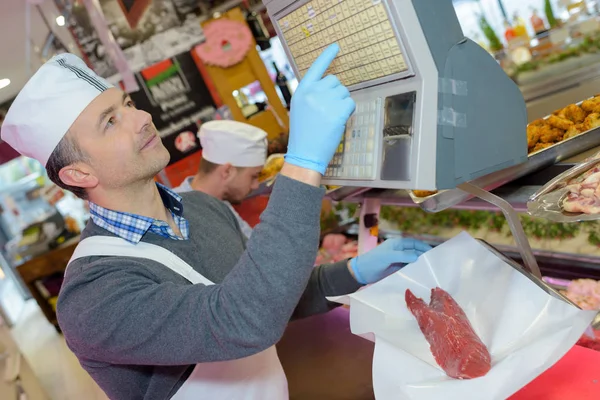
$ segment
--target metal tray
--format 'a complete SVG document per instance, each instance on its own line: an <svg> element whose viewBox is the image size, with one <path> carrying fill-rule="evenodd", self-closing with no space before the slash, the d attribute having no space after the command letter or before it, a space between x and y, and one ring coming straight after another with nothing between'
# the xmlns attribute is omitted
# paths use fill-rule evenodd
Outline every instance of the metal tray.
<svg viewBox="0 0 600 400"><path fill-rule="evenodd" d="M581 134L529 155L527 162L504 169L476 179L469 183L489 191L495 189L512 181L539 170L581 153L594 147L600 145L600 128L596 128ZM438 192L437 194L424 198L419 198L413 195L411 190L409 193L414 202L423 209L429 212L437 212L445 210L470 199L474 197L459 189L451 189Z"/></svg>
<svg viewBox="0 0 600 400"><path fill-rule="evenodd" d="M503 254L502 252L492 245L484 240L478 238L477 241L479 242L491 252L506 263L519 272L543 290L548 294L558 299L568 303L575 307L580 308L575 304L556 290L542 278L538 278L517 262L511 258Z"/></svg>
<svg viewBox="0 0 600 400"><path fill-rule="evenodd" d="M528 213L533 216L543 218L555 222L568 223L586 221L594 221L600 219L600 214L572 213L563 210L563 199L569 192L568 183L592 169L597 167L600 162L600 158L591 158L583 162L560 174L550 181L529 198L527 205Z"/></svg>

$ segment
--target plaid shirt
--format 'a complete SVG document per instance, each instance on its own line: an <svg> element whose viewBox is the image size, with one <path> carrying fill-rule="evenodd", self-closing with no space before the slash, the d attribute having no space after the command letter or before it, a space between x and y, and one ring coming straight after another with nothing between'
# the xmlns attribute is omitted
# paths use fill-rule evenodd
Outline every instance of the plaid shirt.
<svg viewBox="0 0 600 400"><path fill-rule="evenodd" d="M170 211L183 237L178 237L167 222L154 219L134 214L109 210L91 202L89 203L91 218L95 224L124 239L134 244L138 243L145 234L149 231L159 235L163 237L175 240L187 240L189 237L189 225L187 220L183 216L183 211L182 198L174 192L161 184L157 183L157 186L165 207Z"/></svg>

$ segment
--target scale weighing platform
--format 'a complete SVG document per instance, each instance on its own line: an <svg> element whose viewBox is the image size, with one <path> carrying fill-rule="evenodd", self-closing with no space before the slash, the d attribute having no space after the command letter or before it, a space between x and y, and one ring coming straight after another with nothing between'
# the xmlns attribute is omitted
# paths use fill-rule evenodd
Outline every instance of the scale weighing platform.
<svg viewBox="0 0 600 400"><path fill-rule="evenodd" d="M263 0L296 75L301 78L320 53L331 43L337 43L341 49L327 73L336 75L349 90L357 105L356 111L347 124L345 135L326 173L324 183L329 185L431 190L448 189L481 176L526 161L527 157L525 103L519 90L490 55L478 45L464 37L450 0Z"/></svg>

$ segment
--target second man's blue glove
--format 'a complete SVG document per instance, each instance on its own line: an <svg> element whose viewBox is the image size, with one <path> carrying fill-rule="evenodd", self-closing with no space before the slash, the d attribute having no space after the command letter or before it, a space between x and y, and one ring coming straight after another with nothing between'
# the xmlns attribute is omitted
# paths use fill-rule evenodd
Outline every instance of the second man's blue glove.
<svg viewBox="0 0 600 400"><path fill-rule="evenodd" d="M407 264L414 262L424 253L432 248L425 243L414 239L406 238L397 238L388 240L372 250L364 254L350 260L350 264L353 273L357 281L362 284L367 284L374 283L396 272Z"/></svg>
<svg viewBox="0 0 600 400"><path fill-rule="evenodd" d="M285 159L288 163L324 174L330 161L339 145L345 129L345 125L355 108L355 103L350 96L348 89L340 83L339 79L333 75L323 76L339 51L339 46L335 43L326 48L304 75L292 98L290 113L290 130L288 144L288 149Z"/></svg>

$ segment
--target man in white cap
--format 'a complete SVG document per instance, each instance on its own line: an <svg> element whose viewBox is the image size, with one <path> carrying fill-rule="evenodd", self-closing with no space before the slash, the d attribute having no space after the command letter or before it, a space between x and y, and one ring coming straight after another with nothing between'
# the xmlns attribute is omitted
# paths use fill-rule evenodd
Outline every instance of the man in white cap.
<svg viewBox="0 0 600 400"><path fill-rule="evenodd" d="M225 202L235 216L242 232L249 239L253 230L249 224L240 217L231 205L241 203L251 191L257 189L259 185L258 178L266 160L267 152L267 134L261 129L241 122L225 120L207 122L201 125L198 135L202 146L202 157L198 172L193 176L185 178L181 185L175 188L174 191L180 193L196 190L213 196Z"/></svg>
<svg viewBox="0 0 600 400"><path fill-rule="evenodd" d="M2 128L2 139L24 155L35 158L45 166L52 181L89 200L91 217L66 271L57 306L58 320L68 345L91 376L112 400L153 399L214 399L283 400L288 398L286 379L274 348L290 318L325 312L332 307L325 296L345 294L380 279L399 268L390 264L412 262L428 247L422 243L399 240L388 241L376 249L347 262L313 268L319 240L319 213L324 190L320 188L321 178L340 141L345 124L355 107L347 89L333 76L321 78L339 50L336 44L325 50L303 77L292 101L290 138L286 161L275 184L270 200L250 240L246 241L229 209L220 201L199 191L178 195L153 181L153 176L167 165L169 158L148 113L137 109L127 95L91 72L80 59L70 54L58 55L42 66L24 87L11 106Z"/></svg>

